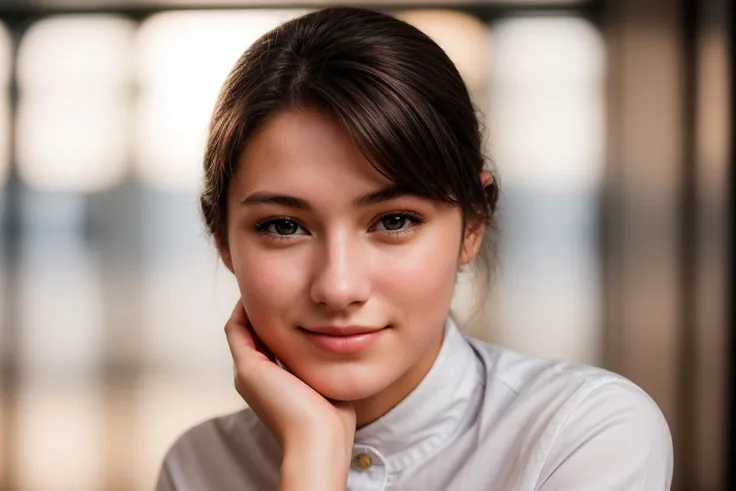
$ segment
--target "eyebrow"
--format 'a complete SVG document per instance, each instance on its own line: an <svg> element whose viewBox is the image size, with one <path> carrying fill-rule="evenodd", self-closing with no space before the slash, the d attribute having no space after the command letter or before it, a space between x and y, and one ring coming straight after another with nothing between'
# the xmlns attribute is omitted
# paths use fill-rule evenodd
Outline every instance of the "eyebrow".
<svg viewBox="0 0 736 491"><path fill-rule="evenodd" d="M241 206L252 206L262 204L274 204L307 211L313 209L306 200L292 196L265 192L255 192L245 197L240 203ZM353 202L354 206L359 207L363 207L398 198L403 196L414 195L405 188L396 184L392 184L382 189L356 198Z"/></svg>

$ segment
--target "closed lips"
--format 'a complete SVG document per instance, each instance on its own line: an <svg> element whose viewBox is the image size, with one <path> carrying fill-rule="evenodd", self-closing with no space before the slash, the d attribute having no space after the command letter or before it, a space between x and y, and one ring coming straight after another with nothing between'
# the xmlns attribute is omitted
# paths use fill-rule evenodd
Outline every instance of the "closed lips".
<svg viewBox="0 0 736 491"><path fill-rule="evenodd" d="M318 326L314 327L302 328L305 330L314 334L320 334L334 336L348 336L372 333L382 329L379 327L357 326L343 326L339 327L333 326Z"/></svg>

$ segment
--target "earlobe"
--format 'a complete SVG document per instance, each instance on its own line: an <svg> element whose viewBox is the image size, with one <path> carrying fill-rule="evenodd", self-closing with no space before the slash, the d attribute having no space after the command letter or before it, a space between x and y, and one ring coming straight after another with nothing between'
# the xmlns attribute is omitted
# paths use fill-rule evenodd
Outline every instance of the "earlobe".
<svg viewBox="0 0 736 491"><path fill-rule="evenodd" d="M482 220L472 223L468 223L466 226L459 262L461 266L468 264L474 259L481 247L484 237L486 225ZM479 175L482 187L485 188L493 183L493 177L492 173L486 170L482 170Z"/></svg>
<svg viewBox="0 0 736 491"><path fill-rule="evenodd" d="M480 176L481 184L484 189L494 183L494 180L493 175L490 171L486 170L482 170L479 175Z"/></svg>
<svg viewBox="0 0 736 491"><path fill-rule="evenodd" d="M486 225L481 219L475 222L466 224L462 248L460 252L460 265L464 266L472 261L478 253L483 242L483 236L486 230ZM479 174L481 185L484 189L493 183L493 174L486 170L482 170Z"/></svg>
<svg viewBox="0 0 736 491"><path fill-rule="evenodd" d="M459 261L460 265L463 266L471 262L477 254L480 248L485 230L485 225L481 222L479 222L471 225L469 224L466 229Z"/></svg>

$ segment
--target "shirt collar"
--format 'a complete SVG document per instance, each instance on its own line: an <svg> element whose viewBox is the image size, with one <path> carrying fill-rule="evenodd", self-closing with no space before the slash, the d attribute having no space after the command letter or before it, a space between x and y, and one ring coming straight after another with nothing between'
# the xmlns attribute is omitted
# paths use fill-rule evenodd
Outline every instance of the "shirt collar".
<svg viewBox="0 0 736 491"><path fill-rule="evenodd" d="M429 457L438 451L468 423L478 406L477 387L483 380L481 373L482 367L473 350L449 315L445 325L443 342L437 357L429 371L415 389L396 406L379 419L357 430L355 437L355 445L374 447L386 458L392 471L401 470Z"/></svg>

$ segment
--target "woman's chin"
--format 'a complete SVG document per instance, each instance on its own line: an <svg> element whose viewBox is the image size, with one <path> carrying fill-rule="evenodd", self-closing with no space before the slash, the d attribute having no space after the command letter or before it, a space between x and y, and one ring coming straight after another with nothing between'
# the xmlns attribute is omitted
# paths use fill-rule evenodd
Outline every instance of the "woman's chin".
<svg viewBox="0 0 736 491"><path fill-rule="evenodd" d="M332 400L349 402L364 399L369 397L375 395L375 392L363 390L353 387L330 387L326 389L318 390L317 391L326 398Z"/></svg>
<svg viewBox="0 0 736 491"><path fill-rule="evenodd" d="M383 390L387 384L382 384L376 379L357 380L354 378L346 378L331 376L326 378L320 377L309 377L309 380L303 380L309 384L313 389L328 399L339 401L354 401L368 398L377 394Z"/></svg>

